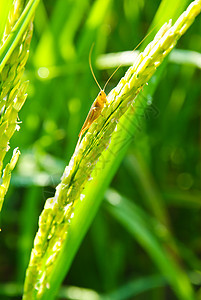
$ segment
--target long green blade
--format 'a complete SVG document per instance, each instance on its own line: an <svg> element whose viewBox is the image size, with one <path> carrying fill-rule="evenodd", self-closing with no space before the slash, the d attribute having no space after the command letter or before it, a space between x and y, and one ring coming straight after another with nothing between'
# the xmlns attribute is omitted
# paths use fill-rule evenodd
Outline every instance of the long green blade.
<svg viewBox="0 0 201 300"><path fill-rule="evenodd" d="M12 0L1 0L0 3L0 42L2 39L5 28L8 17L9 12L12 6Z"/></svg>
<svg viewBox="0 0 201 300"><path fill-rule="evenodd" d="M27 4L19 19L16 23L12 31L4 44L0 50L0 72L1 72L6 63L14 49L18 43L23 34L27 27L32 17L39 2L39 0L30 0Z"/></svg>

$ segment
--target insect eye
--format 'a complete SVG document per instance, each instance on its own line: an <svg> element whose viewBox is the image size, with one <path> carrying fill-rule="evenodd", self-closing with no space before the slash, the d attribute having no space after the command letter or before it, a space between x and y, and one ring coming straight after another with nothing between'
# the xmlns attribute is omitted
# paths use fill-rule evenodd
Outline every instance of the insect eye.
<svg viewBox="0 0 201 300"><path fill-rule="evenodd" d="M102 92L100 92L99 95L102 96Z"/></svg>

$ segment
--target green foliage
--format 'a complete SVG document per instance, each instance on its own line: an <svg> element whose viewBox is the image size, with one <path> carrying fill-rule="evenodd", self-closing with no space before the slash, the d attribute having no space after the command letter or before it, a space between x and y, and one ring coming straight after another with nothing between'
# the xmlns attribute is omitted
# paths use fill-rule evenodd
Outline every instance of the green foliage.
<svg viewBox="0 0 201 300"><path fill-rule="evenodd" d="M0 21L1 19L0 26L0 42L2 39L3 35L6 25L10 9L11 9L12 5L12 0L7 1L3 0L5 1L2 0L0 3Z"/></svg>
<svg viewBox="0 0 201 300"><path fill-rule="evenodd" d="M198 287L201 281L198 271L201 267L198 259L200 239L199 235L200 181L199 118L200 71L194 66L188 66L178 58L180 65L165 62L143 91L143 96L139 97L140 105L137 111L137 123L132 123L133 107L121 123L121 135L112 144L113 153L102 155L83 193L85 197L76 208L66 243L66 247L48 286L51 296L55 293L71 264L79 245L90 225L91 228L68 275L67 283L78 286L61 290L60 297L72 299L132 299L135 295L135 299L165 299L167 294L182 299L200 299ZM174 21L187 5L184 0L176 5L169 5L164 11L164 6L167 1L163 1L158 16L156 1L149 1L146 5L141 1L59 1L39 5L36 15L31 57L25 76L30 80L29 99L22 111L20 116L23 121L22 129L11 141L11 148L19 146L22 154L12 180L12 185L5 204L2 216L3 245L2 258L7 258L8 266L1 264L4 271L4 281L23 283L39 215L45 199L54 195L54 188L58 183L64 168L72 154L77 141L77 136L91 104L98 92L88 66L88 56L91 45L95 40L94 58L100 53L117 52L133 48L146 33L145 29L155 15L160 17L162 23L172 17ZM179 43L178 47L199 52L201 47L200 34L200 16ZM102 206L93 224L91 223L99 207L105 190L113 178L112 184L113 190L106 194L106 205ZM102 87L111 73L109 70L101 74L94 68ZM107 90L116 85L123 72L120 69L108 85ZM6 298L7 293L6 284L0 286L0 293ZM12 252L17 253L13 269L11 262ZM18 295L17 288L13 285L13 295ZM11 231L15 224L19 230ZM47 288L46 299L50 299ZM14 271L9 275L8 269ZM79 286L89 288L82 290Z"/></svg>

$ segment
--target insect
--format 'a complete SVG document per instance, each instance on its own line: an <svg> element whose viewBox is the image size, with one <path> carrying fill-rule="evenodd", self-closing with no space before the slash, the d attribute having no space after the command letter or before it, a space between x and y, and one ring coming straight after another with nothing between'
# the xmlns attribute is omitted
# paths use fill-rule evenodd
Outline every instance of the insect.
<svg viewBox="0 0 201 300"><path fill-rule="evenodd" d="M94 44L92 44L92 45L89 56L89 63L90 69L95 81L97 84L100 90L100 91L97 97L94 101L92 105L84 123L79 134L79 140L85 132L90 126L99 116L100 115L103 108L107 102L107 97L105 91L105 89L108 83L118 69L117 68L109 78L105 84L103 89L102 89L97 80L94 73L91 62L91 55L93 48Z"/></svg>
<svg viewBox="0 0 201 300"><path fill-rule="evenodd" d="M103 108L106 103L107 105L107 97L105 92L101 88L101 90L92 105L85 121L83 125L79 134L79 137L81 137L84 133L90 126L98 117L100 115Z"/></svg>
<svg viewBox="0 0 201 300"><path fill-rule="evenodd" d="M97 80L92 67L91 60L91 55L93 48L94 44L93 43L89 54L89 63L90 69L95 81L98 86L100 90L100 91L97 97L94 101L92 105L84 123L79 134L79 138L78 141L77 146L79 146L80 141L83 135L88 129L94 121L98 118L101 113L104 106L108 104L107 99L106 92L105 94L105 89L107 85L110 80L119 69L122 65L122 64L119 65L112 74L109 78L105 84L103 89L102 89ZM155 26L141 41L135 48L133 51L135 51L148 36L148 35L152 33L153 29L157 26Z"/></svg>

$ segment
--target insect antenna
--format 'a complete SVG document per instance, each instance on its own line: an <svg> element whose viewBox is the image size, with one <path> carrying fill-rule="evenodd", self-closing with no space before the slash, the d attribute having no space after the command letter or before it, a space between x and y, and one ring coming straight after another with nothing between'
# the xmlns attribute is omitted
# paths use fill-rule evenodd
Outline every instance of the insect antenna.
<svg viewBox="0 0 201 300"><path fill-rule="evenodd" d="M94 43L93 43L90 50L89 57L89 64L91 72L96 83L101 91L102 91L102 89L100 85L97 80L92 67L91 60L91 56L94 45Z"/></svg>
<svg viewBox="0 0 201 300"><path fill-rule="evenodd" d="M123 64L123 63L119 65L114 71L106 82L104 86L103 90L104 92L107 85L111 79L114 75L119 69ZM132 51L133 52L140 46L153 31L156 27L155 25L154 28L144 37Z"/></svg>

